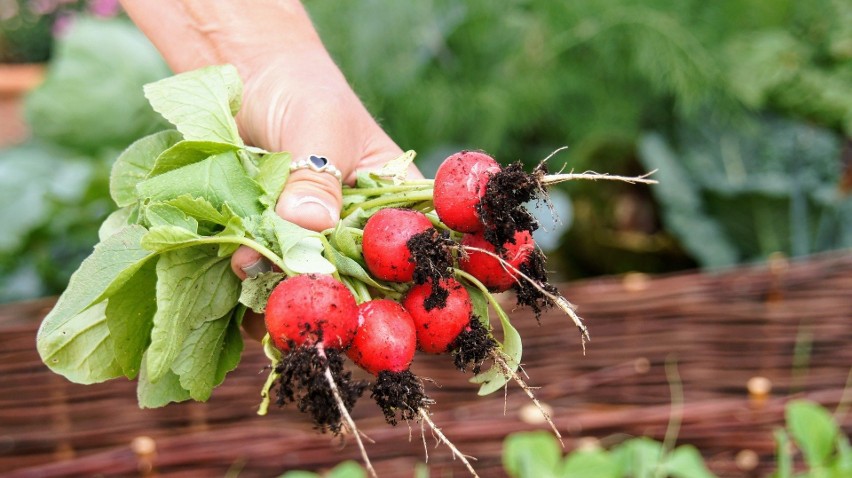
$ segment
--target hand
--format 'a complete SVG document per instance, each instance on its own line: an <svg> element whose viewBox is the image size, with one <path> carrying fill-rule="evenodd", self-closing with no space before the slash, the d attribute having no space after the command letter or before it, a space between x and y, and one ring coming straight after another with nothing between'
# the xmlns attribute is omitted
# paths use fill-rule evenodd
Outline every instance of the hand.
<svg viewBox="0 0 852 478"><path fill-rule="evenodd" d="M288 151L296 161L314 153L324 156L342 172L345 183L352 184L358 170L371 170L400 155L402 151L377 124L357 97L325 49L299 0L234 0L215 2L204 0L122 0L122 4L130 17L155 45L173 70L177 73L209 65L229 63L236 66L244 83L242 108L237 117L241 134L247 143L273 152ZM333 175L306 170L293 171L276 205L276 212L285 219L309 229L320 231L335 226L342 206L341 184ZM256 251L243 247L233 254L231 264L234 272L241 280L271 267ZM250 313L242 323L249 335L260 340L265 333L263 321ZM409 176L420 177L420 173L412 166Z"/></svg>
<svg viewBox="0 0 852 478"><path fill-rule="evenodd" d="M242 135L247 142L271 151L289 151L294 161L315 154L324 156L343 173L344 182L352 184L357 170L372 170L401 155L402 151L377 124L349 86L340 72L324 52L313 52L296 59L290 57L286 63L267 65L258 70L251 70L245 85L243 107L237 119ZM320 231L334 226L339 218L342 202L341 185L333 175L304 169L293 171L275 208L280 216L305 228ZM253 250L241 247L232 258L232 269L242 279L268 269L268 264ZM420 176L415 169L411 174Z"/></svg>

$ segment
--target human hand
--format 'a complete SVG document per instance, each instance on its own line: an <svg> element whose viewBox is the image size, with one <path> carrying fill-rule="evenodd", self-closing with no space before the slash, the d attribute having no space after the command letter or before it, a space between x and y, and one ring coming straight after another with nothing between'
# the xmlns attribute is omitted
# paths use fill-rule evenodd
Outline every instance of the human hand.
<svg viewBox="0 0 852 478"><path fill-rule="evenodd" d="M273 151L289 151L294 161L316 154L325 157L342 172L344 183L354 183L357 170L372 170L399 156L403 152L379 126L360 101L337 68L324 52L304 52L297 58L289 57L286 62L264 65L257 70L249 68L245 86L243 106L237 118L241 133L248 143ZM281 217L308 229L320 231L334 226L339 218L342 203L341 184L332 174L302 169L292 172L275 208ZM232 269L241 279L269 269L269 265L257 252L243 247L232 257ZM410 174L420 177L414 168Z"/></svg>

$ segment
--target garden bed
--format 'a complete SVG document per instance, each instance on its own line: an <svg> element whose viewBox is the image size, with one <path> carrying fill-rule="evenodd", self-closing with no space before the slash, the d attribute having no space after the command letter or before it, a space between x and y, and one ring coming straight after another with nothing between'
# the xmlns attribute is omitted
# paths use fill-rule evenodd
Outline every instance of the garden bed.
<svg viewBox="0 0 852 478"><path fill-rule="evenodd" d="M554 421L563 434L568 452L589 436L599 439L605 446L639 434L663 440L673 411L682 410L677 444L694 444L703 454L710 469L722 477L764 476L775 468L773 430L783 425L785 403L792 398L808 398L834 409L842 400L852 361L852 255L833 254L800 261L773 260L769 264L714 273L686 273L656 277L633 275L562 284L559 290L577 305L593 337L583 356L576 330L566 317L553 313L543 316L540 328L531 314L518 310L512 318L524 341L524 366L540 400L554 409ZM122 379L91 386L74 385L46 370L35 351L35 330L53 302L46 300L0 306L0 472L12 476L134 475L152 468L160 476L273 476L289 469L325 470L346 459L359 459L356 444L314 432L308 420L292 408L272 409L266 418L255 415L267 362L258 343L247 342L241 364L214 393L209 403L184 403L153 410L137 409L134 383ZM506 395L476 396L477 387L449 366L450 357L417 356L412 371L435 381L426 388L436 402L433 419L462 451L479 459L473 464L481 476L501 476L501 441L512 432L548 428L547 424L530 423L529 401L523 391L511 384ZM419 425L388 427L372 401L365 396L352 413L360 428L375 442L366 445L379 476L409 476L425 454ZM427 431L430 476L465 476L467 472L444 447L437 447ZM747 384L753 377L765 377L773 387L764 399L748 395ZM675 366L684 392L682 406L672 407L671 385ZM153 455L135 453L132 444L139 437L151 437L157 449ZM847 434L852 430L852 413L838 418Z"/></svg>

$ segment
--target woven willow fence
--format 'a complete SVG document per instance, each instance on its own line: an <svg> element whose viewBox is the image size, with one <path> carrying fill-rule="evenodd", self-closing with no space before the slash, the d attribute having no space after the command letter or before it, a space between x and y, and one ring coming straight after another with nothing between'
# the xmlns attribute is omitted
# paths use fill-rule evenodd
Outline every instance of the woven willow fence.
<svg viewBox="0 0 852 478"><path fill-rule="evenodd" d="M594 437L605 447L631 436L645 435L662 441L673 413L681 420L677 444L691 443L701 450L711 470L721 476L740 477L764 476L774 468L773 429L783 425L784 404L791 398L810 398L833 409L842 402L852 362L852 255L825 256L796 262L777 260L765 265L715 273L690 273L659 277L636 275L564 284L560 290L578 306L593 336L584 357L575 330L564 316L544 315L540 327L531 315L519 310L512 315L525 344L524 367L539 398L553 409L554 420L566 439L566 452ZM267 363L257 343L247 343L242 362L207 403L182 403L155 410L137 409L134 383L120 379L93 386L75 385L46 371L33 347L38 323L52 305L51 300L2 305L0 314L0 474L17 477L101 476L274 476L290 469L324 470L359 455L354 443L312 430L310 424L292 408L272 409L266 418L255 415ZM426 389L437 402L432 408L434 420L462 451L477 458L475 466L482 476L502 476L501 445L509 433L550 428L538 422L523 391L511 384L506 392L480 398L467 376L452 369L449 357L418 355L413 372L430 379ZM369 396L357 403L353 416L372 441L366 448L380 476L412 476L414 467L426 458L419 425L387 427ZM467 471L426 432L431 477L465 476ZM671 380L679 380L684 393L672 407ZM852 429L851 414L838 417L847 433ZM751 388L772 386L765 397L747 392Z"/></svg>

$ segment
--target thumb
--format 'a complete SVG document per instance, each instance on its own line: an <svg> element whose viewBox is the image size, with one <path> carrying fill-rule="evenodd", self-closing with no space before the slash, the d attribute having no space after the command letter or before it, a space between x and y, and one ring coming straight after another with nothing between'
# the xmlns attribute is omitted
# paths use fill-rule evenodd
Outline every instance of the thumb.
<svg viewBox="0 0 852 478"><path fill-rule="evenodd" d="M329 172L319 172L308 169L298 169L291 172L286 185L276 204L276 211L281 217L302 227L318 232L335 226L339 220L342 203L341 183L339 179Z"/></svg>

